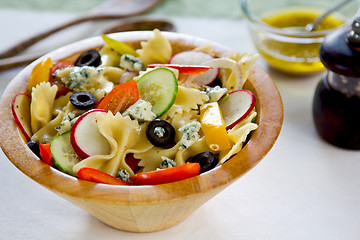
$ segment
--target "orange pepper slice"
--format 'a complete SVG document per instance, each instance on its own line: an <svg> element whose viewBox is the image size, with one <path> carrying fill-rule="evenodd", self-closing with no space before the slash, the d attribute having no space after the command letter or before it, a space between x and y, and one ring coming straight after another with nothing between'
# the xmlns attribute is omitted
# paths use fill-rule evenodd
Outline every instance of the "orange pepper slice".
<svg viewBox="0 0 360 240"><path fill-rule="evenodd" d="M115 177L99 170L91 168L89 168L83 167L85 168L81 168L77 173L77 176L82 180L98 183L108 184L113 185L132 185L132 184L121 179Z"/></svg>
<svg viewBox="0 0 360 240"><path fill-rule="evenodd" d="M221 111L217 102L212 102L214 103L209 103L205 104L200 107L200 119L201 127L205 136L205 140L210 149L217 151L221 151L230 148L230 142L228 137L224 120Z"/></svg>
<svg viewBox="0 0 360 240"><path fill-rule="evenodd" d="M169 183L187 179L188 178L196 176L200 173L200 163L187 163L185 164L169 168L157 170L158 171L144 172L139 173L132 175L129 179L136 185L155 185Z"/></svg>
<svg viewBox="0 0 360 240"><path fill-rule="evenodd" d="M51 59L52 58L46 58L41 62L36 65L33 69L30 76L28 83L28 92L31 92L33 87L37 87L35 86L42 82L47 82L49 81L49 77L50 71L53 65Z"/></svg>

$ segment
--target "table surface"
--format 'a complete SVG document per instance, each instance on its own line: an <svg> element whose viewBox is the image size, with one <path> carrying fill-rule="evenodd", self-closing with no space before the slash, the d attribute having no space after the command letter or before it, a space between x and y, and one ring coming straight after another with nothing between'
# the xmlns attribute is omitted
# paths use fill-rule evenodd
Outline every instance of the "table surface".
<svg viewBox="0 0 360 240"><path fill-rule="evenodd" d="M257 61L267 71L278 87L283 99L285 117L282 131L274 147L259 165L222 192L209 201L178 225L159 232L142 234L125 232L114 229L100 222L81 209L61 198L32 181L13 166L1 151L0 158L1 169L0 180L0 239L87 239L188 239L191 235L191 239L271 239L359 239L360 235L359 223L360 215L360 152L340 149L326 143L319 138L314 127L311 111L312 99L315 88L323 73L303 77L287 76L268 68L261 58ZM227 45L237 51L256 52L247 31L245 23L236 10L228 15L207 15L172 14L171 9L175 6L190 4L191 0L172 0L146 16L150 18L161 17L173 21L179 32L202 37ZM75 17L81 13L48 9L40 11L32 9L23 9L8 5L0 5L0 49L5 49L18 41ZM36 52L47 51L80 39L99 34L102 28L107 27L115 21L96 23L86 23L62 32L32 47L28 52ZM2 92L8 83L23 67L0 72L0 91ZM215 0L208 3L216 4ZM235 3L229 0L230 5Z"/></svg>

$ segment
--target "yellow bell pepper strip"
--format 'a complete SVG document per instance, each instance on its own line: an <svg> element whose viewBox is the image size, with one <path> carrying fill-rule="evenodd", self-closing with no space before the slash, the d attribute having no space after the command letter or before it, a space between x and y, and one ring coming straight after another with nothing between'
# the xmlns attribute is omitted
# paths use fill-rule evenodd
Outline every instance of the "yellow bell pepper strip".
<svg viewBox="0 0 360 240"><path fill-rule="evenodd" d="M105 43L116 52L123 55L124 54L129 54L135 57L139 56L138 55L138 53L131 47L126 44L116 40L109 37L104 34L101 35Z"/></svg>
<svg viewBox="0 0 360 240"><path fill-rule="evenodd" d="M217 102L212 102L214 103L209 103L205 104L200 107L200 119L201 127L205 136L205 140L210 149L215 151L219 151L224 150L230 148L230 142L228 137L224 120L221 111Z"/></svg>
<svg viewBox="0 0 360 240"><path fill-rule="evenodd" d="M137 173L133 175L128 178L136 185L155 185L169 183L187 179L188 178L196 176L200 173L200 163L187 163L185 164L169 168L157 170L156 171L144 172Z"/></svg>
<svg viewBox="0 0 360 240"><path fill-rule="evenodd" d="M51 59L52 58L46 58L41 62L36 65L33 69L30 76L28 83L28 92L31 92L33 87L34 87L40 83L43 82L48 82L49 78L50 71L53 65Z"/></svg>

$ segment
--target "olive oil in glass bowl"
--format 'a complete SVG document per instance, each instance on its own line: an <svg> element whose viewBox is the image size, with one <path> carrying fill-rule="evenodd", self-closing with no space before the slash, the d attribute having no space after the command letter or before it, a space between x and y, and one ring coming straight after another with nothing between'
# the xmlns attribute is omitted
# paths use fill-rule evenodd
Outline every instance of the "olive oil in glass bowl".
<svg viewBox="0 0 360 240"><path fill-rule="evenodd" d="M320 15L332 6L337 4L341 0L316 0L318 1L302 0L295 1L289 0L276 0L272 1L252 0L241 0L241 6L244 14L248 22L249 31L256 48L269 65L278 70L286 73L295 74L303 74L317 72L325 69L319 58L319 52L320 46L326 35L336 29L342 28L350 25L354 16L359 12L360 0L355 0L346 5L324 19L315 30L310 32L303 29L307 24L311 23Z"/></svg>

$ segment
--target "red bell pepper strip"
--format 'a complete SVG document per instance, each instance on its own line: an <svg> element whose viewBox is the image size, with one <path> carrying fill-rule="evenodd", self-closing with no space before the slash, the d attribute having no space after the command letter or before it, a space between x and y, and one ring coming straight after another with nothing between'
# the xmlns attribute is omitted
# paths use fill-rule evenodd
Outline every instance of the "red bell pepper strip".
<svg viewBox="0 0 360 240"><path fill-rule="evenodd" d="M118 112L122 113L124 111L133 104L137 101L139 100L139 93L136 81L135 80L131 80L131 81L124 83L121 84L116 87L104 97L98 105L97 108L99 109L103 109L108 111L110 110L114 115Z"/></svg>
<svg viewBox="0 0 360 240"><path fill-rule="evenodd" d="M130 176L130 181L137 185L154 185L168 183L183 180L198 175L200 171L200 163L187 163L182 165L173 167L171 168L163 169L155 171L138 173Z"/></svg>
<svg viewBox="0 0 360 240"><path fill-rule="evenodd" d="M93 168L89 168L83 167L85 168L81 168L77 173L77 175L80 179L92 182L99 183L114 185L132 185L132 184L128 182L121 179L117 178L102 171Z"/></svg>
<svg viewBox="0 0 360 240"><path fill-rule="evenodd" d="M65 85L65 84L55 77L55 72L56 70L65 68L70 66L74 66L75 65L71 62L67 60L62 60L53 65L53 66L50 70L49 77L49 81L51 85L57 85L58 89L56 96L57 97L67 94L70 90Z"/></svg>
<svg viewBox="0 0 360 240"><path fill-rule="evenodd" d="M211 69L212 69L212 67L199 65L188 65L170 64L150 64L146 66L149 68L162 67L173 68L179 70L179 73L183 73L195 75L197 74L201 74Z"/></svg>
<svg viewBox="0 0 360 240"><path fill-rule="evenodd" d="M40 154L41 160L51 166L54 166L54 164L52 160L52 156L50 148L50 144L40 144L39 147L40 150Z"/></svg>

